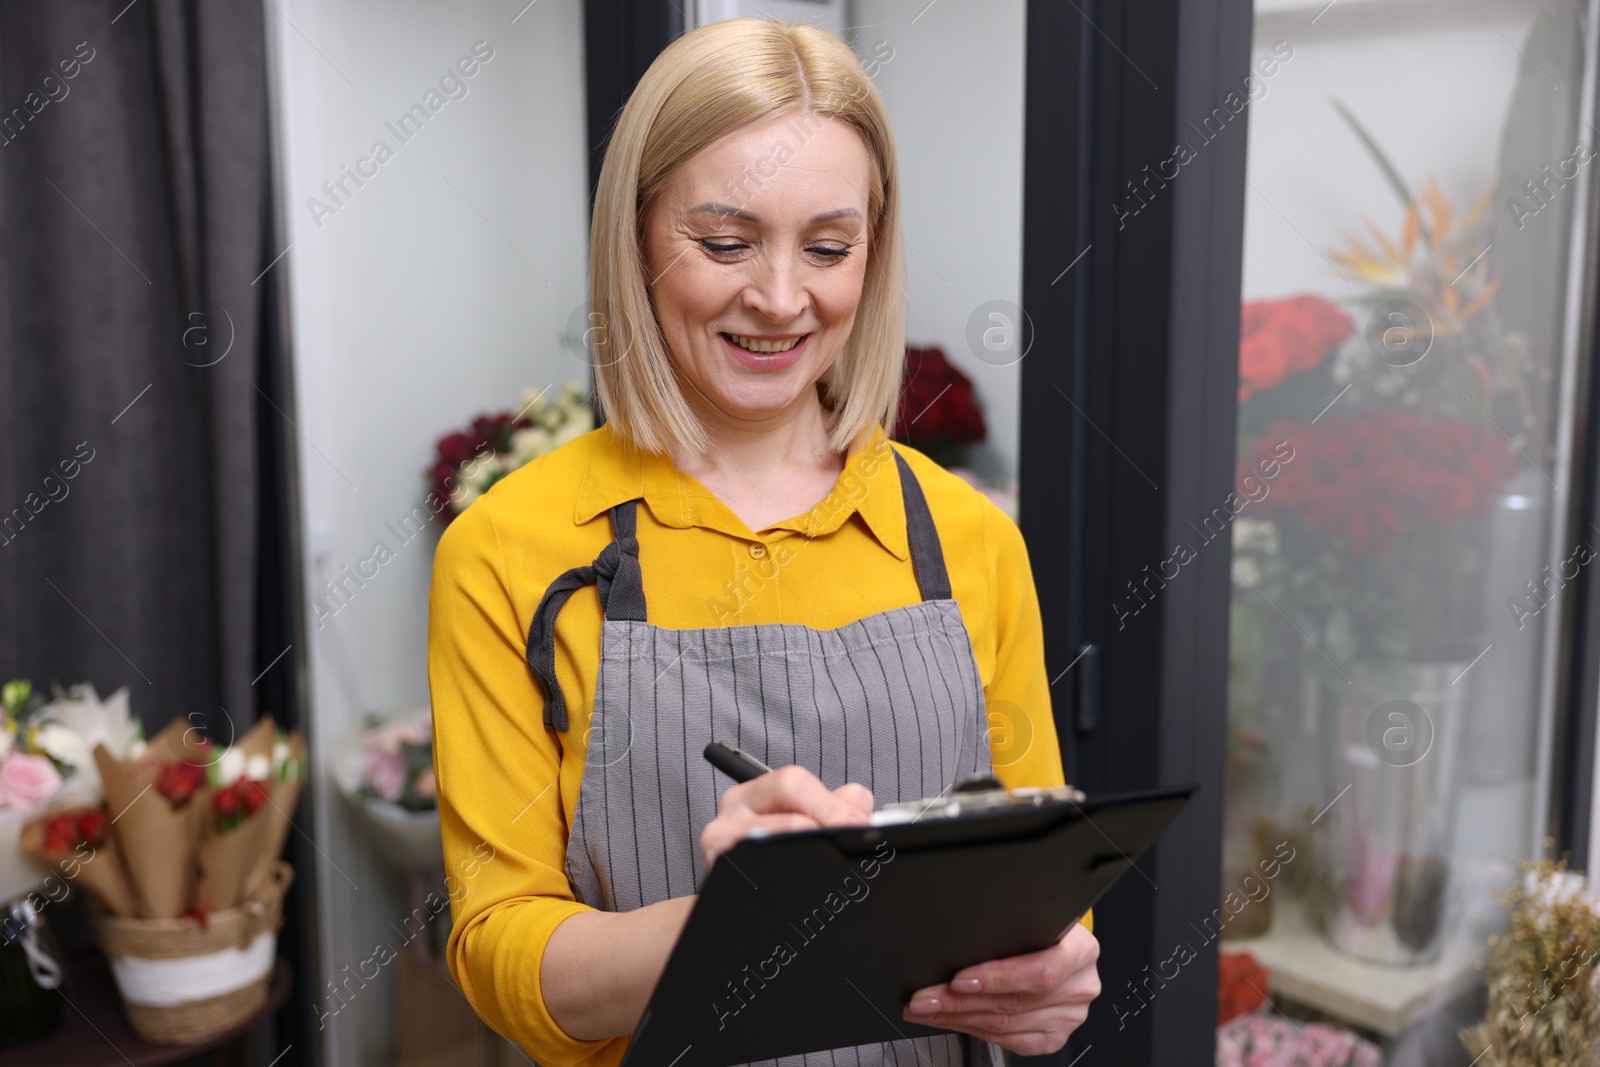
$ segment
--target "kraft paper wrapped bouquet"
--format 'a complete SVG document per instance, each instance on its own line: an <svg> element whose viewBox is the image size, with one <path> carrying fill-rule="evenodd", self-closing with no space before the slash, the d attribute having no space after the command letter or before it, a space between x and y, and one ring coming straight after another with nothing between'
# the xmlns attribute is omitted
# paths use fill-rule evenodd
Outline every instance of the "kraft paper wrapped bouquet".
<svg viewBox="0 0 1600 1067"><path fill-rule="evenodd" d="M206 1040L246 1017L265 1000L273 972L284 895L294 874L280 859L308 765L302 736L281 730L266 716L226 747L209 742L180 718L121 759L100 745L92 753L105 793L105 805L54 812L28 825L23 845L90 896L94 921L133 1028L150 1042L185 1044Z"/></svg>
<svg viewBox="0 0 1600 1067"><path fill-rule="evenodd" d="M139 919L197 918L238 905L270 875L284 845L306 768L305 744L298 732L285 733L266 715L231 745L218 746L177 718L147 743L137 743L124 759L98 744L92 755L105 793L104 805L61 810L35 820L24 830L23 847L71 881L77 882L108 914Z"/></svg>

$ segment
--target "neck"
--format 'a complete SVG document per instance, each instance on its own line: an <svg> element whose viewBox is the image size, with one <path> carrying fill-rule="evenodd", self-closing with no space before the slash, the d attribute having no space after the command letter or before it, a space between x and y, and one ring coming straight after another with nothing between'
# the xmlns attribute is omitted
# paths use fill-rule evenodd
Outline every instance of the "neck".
<svg viewBox="0 0 1600 1067"><path fill-rule="evenodd" d="M710 446L702 453L690 453L673 446L669 451L678 469L700 480L728 477L757 486L773 486L798 469L842 470L844 457L833 451L829 442L826 412L815 389L807 390L796 404L770 419L737 420L714 408L699 411ZM696 403L695 408L704 409L710 405Z"/></svg>

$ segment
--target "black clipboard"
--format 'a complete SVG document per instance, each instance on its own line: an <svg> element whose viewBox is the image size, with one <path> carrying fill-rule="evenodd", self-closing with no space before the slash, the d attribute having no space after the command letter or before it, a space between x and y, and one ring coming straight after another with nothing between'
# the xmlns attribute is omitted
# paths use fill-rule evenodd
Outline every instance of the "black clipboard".
<svg viewBox="0 0 1600 1067"><path fill-rule="evenodd" d="M855 1045L950 1033L903 1021L902 1007L916 989L942 982L967 965L1039 950L1055 942L1137 861L1193 797L1197 784L1082 801L1056 800L895 825L806 831L743 840L716 860L628 1046L622 1067L719 1067Z"/></svg>

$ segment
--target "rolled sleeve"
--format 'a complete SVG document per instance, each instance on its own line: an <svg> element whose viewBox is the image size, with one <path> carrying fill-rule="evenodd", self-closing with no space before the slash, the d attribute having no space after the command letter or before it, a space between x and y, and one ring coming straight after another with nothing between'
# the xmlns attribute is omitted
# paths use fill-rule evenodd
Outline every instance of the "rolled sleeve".
<svg viewBox="0 0 1600 1067"><path fill-rule="evenodd" d="M453 914L446 958L451 975L477 1013L501 1035L521 1045L545 1067L615 1062L626 1039L578 1041L563 1032L545 1008L541 987L541 961L554 928L571 915L589 908L576 900L565 873L566 825L560 798L561 745L543 726L543 698L524 662L525 639L513 605L491 509L482 500L459 515L444 532L436 550L429 597L428 668L434 735L434 759L442 841Z"/></svg>

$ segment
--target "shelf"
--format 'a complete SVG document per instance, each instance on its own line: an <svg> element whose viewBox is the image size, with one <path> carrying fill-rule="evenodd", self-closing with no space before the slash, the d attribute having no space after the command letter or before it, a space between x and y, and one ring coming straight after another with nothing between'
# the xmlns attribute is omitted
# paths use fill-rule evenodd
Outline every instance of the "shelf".
<svg viewBox="0 0 1600 1067"><path fill-rule="evenodd" d="M70 1005L63 1010L63 1025L59 1030L37 1042L0 1049L0 1067L49 1064L55 1067L151 1067L189 1060L202 1053L222 1048L238 1040L279 1008L289 993L291 978L287 962L277 958L267 1000L247 1018L204 1042L188 1045L166 1045L150 1043L137 1036L126 1021L107 960L98 950L77 951L67 958L68 985L59 993Z"/></svg>
<svg viewBox="0 0 1600 1067"><path fill-rule="evenodd" d="M1223 952L1248 952L1270 973L1270 995L1296 1001L1383 1036L1394 1037L1421 1020L1430 1010L1465 993L1480 979L1475 966L1483 951L1482 940L1451 933L1438 962L1413 968L1365 963L1334 948L1309 923L1298 904L1281 897L1275 901L1272 929L1261 937L1228 941L1220 947Z"/></svg>

